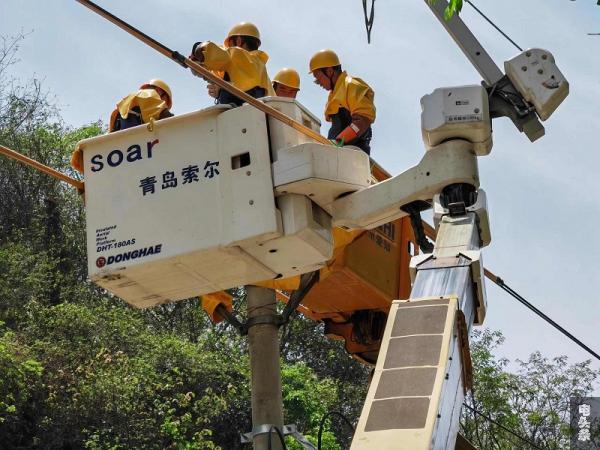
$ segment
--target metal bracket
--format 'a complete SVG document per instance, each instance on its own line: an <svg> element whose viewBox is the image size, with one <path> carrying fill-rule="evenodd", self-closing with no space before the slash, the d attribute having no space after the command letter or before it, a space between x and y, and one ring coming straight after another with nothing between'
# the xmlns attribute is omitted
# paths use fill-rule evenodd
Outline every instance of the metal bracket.
<svg viewBox="0 0 600 450"><path fill-rule="evenodd" d="M304 436L297 430L297 427L294 423L289 425L285 425L283 431L285 436L290 435L306 449L311 450L317 450L317 447L314 445Z"/></svg>
<svg viewBox="0 0 600 450"><path fill-rule="evenodd" d="M274 325L278 327L283 323L283 317L278 314L267 314L249 318L243 325L242 335L247 334L249 329L253 326L258 325Z"/></svg>
<svg viewBox="0 0 600 450"><path fill-rule="evenodd" d="M309 441L298 430L296 424L291 424L287 425L284 425L282 432L284 436L291 436L306 449L311 450L317 450L316 446ZM271 424L265 424L254 427L252 431L248 433L242 433L240 436L242 444L252 443L255 436L271 433L275 433L274 428L275 426Z"/></svg>
<svg viewBox="0 0 600 450"><path fill-rule="evenodd" d="M445 0L439 0L432 2L425 0L425 2L430 9L475 68L488 85L492 85L502 78L504 74L481 45L470 30L457 13L449 20L445 20L444 12L449 3Z"/></svg>
<svg viewBox="0 0 600 450"><path fill-rule="evenodd" d="M217 305L217 311L228 323L236 328L242 336L248 335L248 331L252 326L265 324L280 327L288 323L291 315L298 307L303 299L310 290L319 280L319 271L306 273L301 276L301 282L299 287L293 292L281 314L269 314L257 316L250 318L244 323L240 322L235 315L231 313L222 305Z"/></svg>
<svg viewBox="0 0 600 450"><path fill-rule="evenodd" d="M506 117L510 119L520 132L524 132L531 142L533 142L545 135L545 130L539 119L533 106L529 105L507 76L505 76L492 85L483 85L488 90L490 114L490 118Z"/></svg>
<svg viewBox="0 0 600 450"><path fill-rule="evenodd" d="M263 434L267 434L271 432L275 432L274 429L276 426L272 424L264 424L253 427L252 431L247 433L242 433L240 436L241 442L242 444L247 443L252 443L255 436L261 435Z"/></svg>
<svg viewBox="0 0 600 450"><path fill-rule="evenodd" d="M544 128L537 116L535 110L528 105L518 91L481 45L477 39L457 13L449 20L445 19L444 12L449 3L445 0L439 0L432 2L425 0L428 6L474 67L482 77L490 98L490 113L492 118L499 117L507 117L514 123L518 130L526 134L532 143L544 135Z"/></svg>
<svg viewBox="0 0 600 450"><path fill-rule="evenodd" d="M250 318L244 323L240 322L235 315L227 311L225 307L220 304L217 308L217 312L222 316L223 316L228 323L233 326L239 331L240 335L244 336L248 334L248 329L255 325L268 324L279 326L285 323L285 318L278 314L268 314Z"/></svg>

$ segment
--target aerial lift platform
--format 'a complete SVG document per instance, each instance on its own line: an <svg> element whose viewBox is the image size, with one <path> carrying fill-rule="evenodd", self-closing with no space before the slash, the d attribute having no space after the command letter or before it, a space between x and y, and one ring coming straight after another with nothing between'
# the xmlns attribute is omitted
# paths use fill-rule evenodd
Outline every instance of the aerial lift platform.
<svg viewBox="0 0 600 450"><path fill-rule="evenodd" d="M503 74L458 17L443 20L444 0L438 0L431 8L483 77L483 84L439 89L422 98L422 131L426 153L417 165L384 181L373 176L368 156L350 145L340 150L313 140L248 104L235 109L219 106L82 141L86 183L88 270L92 281L137 307L147 307L244 285L273 284L309 273L329 273L302 299L301 310L314 319L326 321L328 334L344 338L348 350L364 361L377 364L351 449L445 449L455 447L462 399L470 386L469 331L485 319L486 301L481 250L491 239L485 192L480 187L476 158L489 154L492 147L491 118L508 117L533 142L545 133L539 119L547 120L568 94L568 84L547 50L528 49L505 63ZM416 211L433 206L437 238L432 253L419 253L407 219ZM319 121L296 101L268 97L262 101L318 135ZM271 433L270 423L254 423L252 437ZM263 316L253 317L255 325L275 325ZM367 331L364 341L356 341L357 330ZM374 258L379 248L390 254ZM405 272L410 267L411 289Z"/></svg>

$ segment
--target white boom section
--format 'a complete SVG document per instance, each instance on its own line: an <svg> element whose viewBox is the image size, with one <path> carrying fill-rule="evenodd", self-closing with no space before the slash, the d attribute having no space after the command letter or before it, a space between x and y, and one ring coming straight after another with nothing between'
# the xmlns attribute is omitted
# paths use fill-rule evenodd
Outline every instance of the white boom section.
<svg viewBox="0 0 600 450"><path fill-rule="evenodd" d="M396 176L365 189L341 198L333 203L333 215L334 225L350 229L371 229L409 214L400 208L416 200L429 201L445 187L451 184L464 183L479 187L477 160L472 143L460 140L453 140L444 143L426 152L419 164Z"/></svg>
<svg viewBox="0 0 600 450"><path fill-rule="evenodd" d="M412 291L409 301L395 301L391 308L374 375L350 450L385 450L398 448L416 450L447 450L455 447L463 398L470 384L470 358L468 350L469 331L473 323L482 324L485 317L486 303L480 248L491 241L485 194L482 190L473 197L479 184L476 155L488 155L492 145L486 94L481 87L466 86L438 90L422 99L422 132L427 151L420 163L406 172L383 182L335 201L333 205L334 224L351 228L371 228L408 214L402 210L411 202L433 200L436 225L438 231L433 253L415 256L411 261Z"/></svg>
<svg viewBox="0 0 600 450"><path fill-rule="evenodd" d="M400 449L423 450L445 450L454 448L458 432L460 411L469 379L468 335L472 324L485 316L485 292L483 288L483 274L479 249L480 237L475 213L467 213L459 217L444 216L441 220L433 255L426 255L414 261L416 273L410 299L406 301L395 301L391 309L374 375L350 450L383 450Z"/></svg>
<svg viewBox="0 0 600 450"><path fill-rule="evenodd" d="M423 140L428 151L448 140L463 139L473 143L474 152L479 156L486 156L492 149L492 126L490 118L488 94L482 86L478 85L439 88L421 98L422 113L421 118L421 128Z"/></svg>
<svg viewBox="0 0 600 450"><path fill-rule="evenodd" d="M332 210L334 225L350 229L371 229L407 215L406 206L415 201L428 202L447 185L465 183L478 188L479 184L477 161L477 155L488 155L492 147L492 132L486 91L480 86L473 85L438 89L422 98L421 128L423 140L427 151L419 163L401 174L372 186L341 198L334 202Z"/></svg>
<svg viewBox="0 0 600 450"><path fill-rule="evenodd" d="M490 86L499 81L504 75L500 69L481 45L477 39L461 19L457 13L449 20L445 20L444 16L444 12L448 4L446 0L435 0L437 1L424 0L427 6L431 9L433 13L463 52L484 80Z"/></svg>

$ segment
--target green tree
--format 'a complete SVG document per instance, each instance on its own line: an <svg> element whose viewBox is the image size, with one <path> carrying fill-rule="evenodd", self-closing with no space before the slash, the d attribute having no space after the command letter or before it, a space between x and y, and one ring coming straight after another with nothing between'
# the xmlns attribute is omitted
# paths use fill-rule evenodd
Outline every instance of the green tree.
<svg viewBox="0 0 600 450"><path fill-rule="evenodd" d="M494 353L504 340L501 332L486 330L475 334L475 338L471 346L474 371L474 392L467 400L468 406L521 436L538 447L546 449L567 449L571 431L569 423L569 397L579 398L591 394L600 375L600 371L592 369L590 360L569 365L566 355L550 359L542 356L539 352L535 352L525 361L517 360L518 370L513 374L506 369L510 361L504 358L497 358ZM512 435L468 408L463 408L461 431L479 450L494 449L531 448L529 444Z"/></svg>
<svg viewBox="0 0 600 450"><path fill-rule="evenodd" d="M14 333L4 330L4 324L0 321L0 381L0 428L10 430L11 440L1 440L5 443L12 442L19 443L23 441L31 430L24 418L34 413L36 406L40 399L39 381L43 372L42 365L28 352L21 348Z"/></svg>

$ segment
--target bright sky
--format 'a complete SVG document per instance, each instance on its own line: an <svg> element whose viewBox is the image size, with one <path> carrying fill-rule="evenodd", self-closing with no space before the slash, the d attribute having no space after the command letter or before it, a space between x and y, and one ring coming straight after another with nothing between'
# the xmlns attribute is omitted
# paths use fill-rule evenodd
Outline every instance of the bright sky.
<svg viewBox="0 0 600 450"><path fill-rule="evenodd" d="M533 145L506 118L494 121L494 148L489 156L480 158L481 184L488 194L493 244L484 251L485 265L542 310L600 353L598 331L600 324L599 293L594 283L599 281L600 239L596 226L600 218L598 120L600 113L600 37L586 34L600 31L600 9L594 0L483 0L473 1L522 47L540 47L550 50L571 85L571 94L545 125L547 135ZM271 75L284 65L299 69L303 81L299 101L321 117L327 93L311 82L307 67L311 54L326 46L336 50L348 72L367 81L374 88L378 115L372 143L372 156L394 175L417 163L424 151L420 129L420 97L439 87L479 83L481 79L422 1L377 1L371 45L367 45L360 0L298 1L149 0L133 2L98 0L100 5L171 48L187 55L194 41L209 40L220 42L233 24L242 20L255 22L261 29L263 48L271 57L268 67ZM0 34L9 35L32 30L19 51L21 60L12 73L18 78L40 77L58 100L66 124L77 126L108 117L116 102L147 79L158 77L168 81L174 93L174 113L182 113L211 105L203 81L72 0L2 0L0 7ZM487 327L502 330L507 340L500 353L510 359L525 358L536 349L548 356L567 354L573 362L591 357L489 282ZM519 52L466 4L462 17L500 67Z"/></svg>

